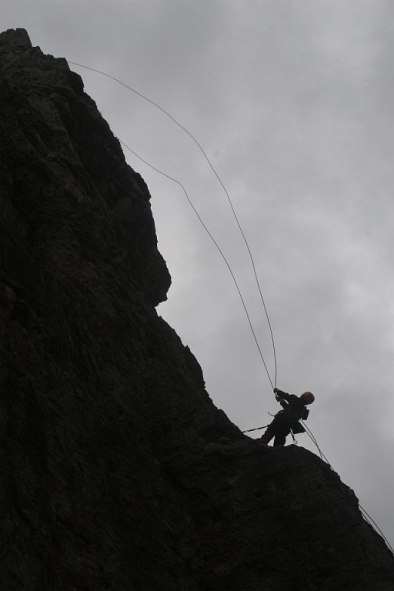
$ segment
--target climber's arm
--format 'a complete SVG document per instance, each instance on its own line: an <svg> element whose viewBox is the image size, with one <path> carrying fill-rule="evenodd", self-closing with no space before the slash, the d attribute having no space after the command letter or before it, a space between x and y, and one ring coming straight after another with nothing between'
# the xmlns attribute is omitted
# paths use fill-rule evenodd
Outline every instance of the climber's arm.
<svg viewBox="0 0 394 591"><path fill-rule="evenodd" d="M291 395L277 388L275 388L274 391L277 399L280 400L286 400L288 403L290 400Z"/></svg>

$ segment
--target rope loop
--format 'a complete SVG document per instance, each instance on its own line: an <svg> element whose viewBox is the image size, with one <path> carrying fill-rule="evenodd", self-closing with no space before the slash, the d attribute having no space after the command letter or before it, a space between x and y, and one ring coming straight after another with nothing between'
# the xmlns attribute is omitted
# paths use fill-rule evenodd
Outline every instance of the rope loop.
<svg viewBox="0 0 394 591"><path fill-rule="evenodd" d="M222 180L203 147L193 134L171 114L158 103L117 78L103 71L68 60L70 64L89 70L111 79L146 101L158 109L190 137L201 153L218 181L224 192L238 228L246 247L252 268L255 281L266 318L269 329L273 352L274 364L274 380L272 380L247 309L245 302L233 272L222 250L217 242L198 213L194 205L190 199L184 186L177 180L149 163L118 138L122 145L148 166L157 172L176 183L181 187L187 199L198 219L222 257L231 275L239 295L260 357L272 388L276 388L277 378L277 360L276 347L271 322L258 276L254 259L252 252L228 191Z"/></svg>

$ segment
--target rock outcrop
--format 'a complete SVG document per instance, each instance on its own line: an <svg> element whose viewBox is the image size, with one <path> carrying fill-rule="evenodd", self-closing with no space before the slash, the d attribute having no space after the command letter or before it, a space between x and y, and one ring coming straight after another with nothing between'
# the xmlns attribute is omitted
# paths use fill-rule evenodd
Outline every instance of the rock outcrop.
<svg viewBox="0 0 394 591"><path fill-rule="evenodd" d="M205 389L202 371L191 352L154 310L165 297L171 278L159 253L146 183L125 162L120 145L84 90L81 78L70 70L65 59L56 59L31 46L27 33L19 28L0 34L0 498L1 588L7 591L133 591L361 591L394 591L394 558L381 539L362 518L355 495L324 462L303 448L267 449L244 436L211 401Z"/></svg>

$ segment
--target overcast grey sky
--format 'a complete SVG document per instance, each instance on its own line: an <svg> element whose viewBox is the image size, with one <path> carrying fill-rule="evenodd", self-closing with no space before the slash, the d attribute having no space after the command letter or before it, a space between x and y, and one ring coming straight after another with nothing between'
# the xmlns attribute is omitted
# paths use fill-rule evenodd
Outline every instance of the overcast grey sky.
<svg viewBox="0 0 394 591"><path fill-rule="evenodd" d="M2 29L24 27L42 51L106 71L158 102L193 133L206 150L230 194L254 254L274 332L278 356L278 387L297 394L307 389L317 394L308 424L331 463L394 544L393 482L394 420L393 239L394 133L394 1L380 0L94 0L2 0ZM167 302L157 309L199 358L211 397L242 430L266 424L277 407L230 275L195 217L180 188L126 153L130 165L142 174L150 188L160 247L174 279ZM73 67L82 75L86 88L117 135L152 164L180 180L229 259L246 299L273 377L273 365L269 334L245 249L220 186L191 139L153 107L107 78ZM316 452L306 436L300 435L298 443Z"/></svg>

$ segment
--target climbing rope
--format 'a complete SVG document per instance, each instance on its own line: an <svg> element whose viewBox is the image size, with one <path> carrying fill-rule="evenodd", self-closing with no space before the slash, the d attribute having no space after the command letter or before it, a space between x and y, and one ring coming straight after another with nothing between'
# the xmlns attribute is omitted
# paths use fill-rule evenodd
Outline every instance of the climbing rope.
<svg viewBox="0 0 394 591"><path fill-rule="evenodd" d="M269 426L267 425L265 425L260 427L249 429L241 432L244 433L242 434L247 433L263 429Z"/></svg>
<svg viewBox="0 0 394 591"><path fill-rule="evenodd" d="M376 522L359 502L359 508L365 521L382 537L388 549L394 554L394 550L389 541L380 528ZM313 443L316 447L319 453L321 459L328 465L331 470L333 470L332 466L323 452L320 447L318 443L316 438L305 422L301 420L301 422L307 434ZM264 426L244 431L241 433L247 433L259 430L264 428L269 425ZM297 445L297 442L294 437L292 432L293 440Z"/></svg>
<svg viewBox="0 0 394 591"><path fill-rule="evenodd" d="M304 428L307 434L316 447L319 453L321 459L332 469L332 467L330 463L322 451L318 444L317 440L310 429L309 428L305 423L303 420L300 421Z"/></svg>
<svg viewBox="0 0 394 591"><path fill-rule="evenodd" d="M394 554L394 550L393 548L384 534L378 525L362 506L359 503L359 507L364 518L377 533L379 533L385 542L389 550Z"/></svg>
<svg viewBox="0 0 394 591"><path fill-rule="evenodd" d="M273 389L274 387L269 371L252 323L249 312L237 280L230 264L222 249L198 212L185 187L180 181L154 166L143 158L118 137L118 139L123 146L138 158L145 164L155 171L176 183L183 191L187 200L205 231L220 254L229 271L237 291L243 307L251 332L265 370L268 378Z"/></svg>
<svg viewBox="0 0 394 591"><path fill-rule="evenodd" d="M230 273L241 301L250 329L268 378L273 390L277 386L277 360L276 347L271 322L258 276L254 259L247 239L227 189L204 149L192 133L173 116L156 102L117 78L105 72L69 60L70 64L92 71L109 78L118 83L157 108L170 119L191 138L202 154L217 179L225 194L240 233L245 244L264 311L269 329L273 352L274 362L274 382L272 380L254 329L246 304L238 283L230 265L220 246L201 217L182 183L170 175L155 167L143 158L118 137L121 144L149 167L180 186L199 221L220 254ZM377 524L360 504L358 505L365 520L380 534L389 550L394 554L393 548ZM316 447L322 460L332 469L331 465L322 451L315 437L303 420L301 422L306 432ZM248 433L265 428L265 426L247 430L242 433Z"/></svg>
<svg viewBox="0 0 394 591"><path fill-rule="evenodd" d="M191 202L182 184L178 181L169 175L151 165L130 148L124 142L120 142L136 156L142 161L154 170L178 184L184 192L195 213L213 242L218 249L230 272L234 280L244 308L255 341L261 358L273 390L276 386L277 382L277 356L275 343L272 326L263 294L254 259L247 239L227 189L212 163L203 147L193 134L172 115L158 103L117 78L103 71L68 60L70 64L95 72L116 82L157 108L190 137L201 153L208 164L223 190L225 194L234 218L247 250L260 298L262 304L269 329L273 352L274 364L274 380L272 380L269 373L259 345L247 310L242 296L232 271L218 244L209 231Z"/></svg>
<svg viewBox="0 0 394 591"><path fill-rule="evenodd" d="M377 524L359 502L359 507L362 514L364 518L375 531L380 534L389 550L394 554L394 550L387 538ZM319 446L317 441L311 430L307 427L304 421L301 421L308 435L314 444L317 448L320 456L323 461L333 470L331 465Z"/></svg>

